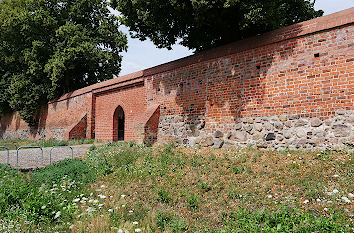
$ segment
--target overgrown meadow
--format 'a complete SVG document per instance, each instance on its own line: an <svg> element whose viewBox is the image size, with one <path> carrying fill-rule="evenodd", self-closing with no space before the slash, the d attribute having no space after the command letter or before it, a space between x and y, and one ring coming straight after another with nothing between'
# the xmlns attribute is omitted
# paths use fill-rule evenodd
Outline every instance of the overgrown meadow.
<svg viewBox="0 0 354 233"><path fill-rule="evenodd" d="M353 221L353 195L354 191L353 178L353 155L347 151L330 151L314 152L284 151L280 152L262 151L250 148L223 150L177 148L172 145L157 147L149 147L127 143L114 143L97 148L93 146L84 160L68 159L50 166L30 172L21 172L3 165L0 168L0 232L192 232L352 232L354 228Z"/></svg>

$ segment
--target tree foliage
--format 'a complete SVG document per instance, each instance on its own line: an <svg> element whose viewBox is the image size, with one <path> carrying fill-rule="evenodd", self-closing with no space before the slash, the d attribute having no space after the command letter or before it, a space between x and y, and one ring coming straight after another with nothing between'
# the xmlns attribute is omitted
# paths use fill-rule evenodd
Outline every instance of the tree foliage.
<svg viewBox="0 0 354 233"><path fill-rule="evenodd" d="M121 12L123 23L131 29L133 37L144 40L148 37L160 48L169 48L177 42L189 48L199 51L214 47L268 31L317 17L322 15L323 11L318 11L314 10L314 2L309 0L202 0L111 0L111 5Z"/></svg>
<svg viewBox="0 0 354 233"><path fill-rule="evenodd" d="M117 17L111 14L107 6L107 0L2 0L0 6L0 114L12 110L19 111L21 117L31 124L35 123L35 116L40 105L65 93L111 78L120 72L121 58L120 52L127 50L127 36L119 30L119 21Z"/></svg>

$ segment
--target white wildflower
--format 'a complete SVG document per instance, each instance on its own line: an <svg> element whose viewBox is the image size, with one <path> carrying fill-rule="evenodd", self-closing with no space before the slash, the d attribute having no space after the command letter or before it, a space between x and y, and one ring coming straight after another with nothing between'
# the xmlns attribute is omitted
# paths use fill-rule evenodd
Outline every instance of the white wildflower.
<svg viewBox="0 0 354 233"><path fill-rule="evenodd" d="M331 192L335 194L339 192L337 189L335 189Z"/></svg>
<svg viewBox="0 0 354 233"><path fill-rule="evenodd" d="M45 205L40 208L43 210L47 207Z"/></svg>
<svg viewBox="0 0 354 233"><path fill-rule="evenodd" d="M266 197L271 198L272 198L272 195L269 195Z"/></svg>
<svg viewBox="0 0 354 233"><path fill-rule="evenodd" d="M348 195L350 198L354 198L354 194L350 193L348 193Z"/></svg>
<svg viewBox="0 0 354 233"><path fill-rule="evenodd" d="M324 208L324 211L328 211L328 209L326 208Z"/></svg>
<svg viewBox="0 0 354 233"><path fill-rule="evenodd" d="M348 203L352 203L351 202L347 197L343 196L341 198L344 202Z"/></svg>
<svg viewBox="0 0 354 233"><path fill-rule="evenodd" d="M74 203L80 201L80 198L77 198L73 200Z"/></svg>
<svg viewBox="0 0 354 233"><path fill-rule="evenodd" d="M141 232L141 230L142 229L139 228L135 229L135 232Z"/></svg>
<svg viewBox="0 0 354 233"><path fill-rule="evenodd" d="M123 233L123 231L124 230L120 229L116 232L119 233Z"/></svg>
<svg viewBox="0 0 354 233"><path fill-rule="evenodd" d="M126 195L122 194L121 196L122 198L126 197Z"/></svg>
<svg viewBox="0 0 354 233"><path fill-rule="evenodd" d="M129 210L129 213L133 213L133 210Z"/></svg>
<svg viewBox="0 0 354 233"><path fill-rule="evenodd" d="M104 188L105 188L105 185L102 185L99 187Z"/></svg>
<svg viewBox="0 0 354 233"><path fill-rule="evenodd" d="M310 201L308 200L306 200L302 203L306 204Z"/></svg>
<svg viewBox="0 0 354 233"><path fill-rule="evenodd" d="M112 209L108 209L108 212L113 212L113 210Z"/></svg>
<svg viewBox="0 0 354 233"><path fill-rule="evenodd" d="M135 221L134 220L133 225L137 225L139 223Z"/></svg>
<svg viewBox="0 0 354 233"><path fill-rule="evenodd" d="M99 194L98 196L102 199L105 199L107 197L104 195Z"/></svg>
<svg viewBox="0 0 354 233"><path fill-rule="evenodd" d="M322 200L318 198L317 197L316 201L319 202Z"/></svg>
<svg viewBox="0 0 354 233"><path fill-rule="evenodd" d="M336 174L332 176L334 177L335 178L339 177L340 176Z"/></svg>
<svg viewBox="0 0 354 233"><path fill-rule="evenodd" d="M59 211L55 214L54 219L57 219L59 216L60 218L61 212L62 211Z"/></svg>

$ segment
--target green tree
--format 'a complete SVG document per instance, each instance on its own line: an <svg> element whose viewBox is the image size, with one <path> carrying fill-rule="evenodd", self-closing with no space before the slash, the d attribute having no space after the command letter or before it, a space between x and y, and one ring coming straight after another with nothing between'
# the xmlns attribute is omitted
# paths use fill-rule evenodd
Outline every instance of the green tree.
<svg viewBox="0 0 354 233"><path fill-rule="evenodd" d="M111 78L119 73L122 59L120 53L127 50L127 36L119 30L120 23L118 17L112 15L107 7L107 1L101 0L0 0L0 114L13 110L18 111L23 119L32 124L36 122L36 113L42 104L65 93Z"/></svg>
<svg viewBox="0 0 354 233"><path fill-rule="evenodd" d="M177 42L189 48L199 51L214 47L289 25L317 17L321 16L324 12L314 10L314 1L306 0L193 0L111 0L111 6L116 9L121 13L122 22L129 27L133 37L144 40L148 37L154 42L157 47L170 49Z"/></svg>

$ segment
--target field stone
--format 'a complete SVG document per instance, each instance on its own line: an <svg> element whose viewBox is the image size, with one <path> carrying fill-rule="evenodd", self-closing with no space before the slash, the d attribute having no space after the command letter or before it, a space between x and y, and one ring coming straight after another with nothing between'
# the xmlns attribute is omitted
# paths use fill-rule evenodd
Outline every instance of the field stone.
<svg viewBox="0 0 354 233"><path fill-rule="evenodd" d="M283 122L287 121L288 118L287 115L281 115L280 117L279 115L279 120Z"/></svg>
<svg viewBox="0 0 354 233"><path fill-rule="evenodd" d="M263 127L264 126L260 123L256 123L254 126L254 129L260 132L262 131Z"/></svg>
<svg viewBox="0 0 354 233"><path fill-rule="evenodd" d="M239 131L235 131L237 132L234 132L231 138L231 139L236 141L243 142L247 141L247 133L245 132Z"/></svg>
<svg viewBox="0 0 354 233"><path fill-rule="evenodd" d="M214 143L214 141L212 137L210 136L206 137L201 139L203 140L201 140L200 145L204 147L212 146Z"/></svg>
<svg viewBox="0 0 354 233"><path fill-rule="evenodd" d="M267 131L271 131L273 128L272 124L271 124L268 122L266 122L264 126L264 127Z"/></svg>
<svg viewBox="0 0 354 233"><path fill-rule="evenodd" d="M257 148L261 148L264 149L268 147L268 144L264 142L259 142L261 143L257 143L256 147L257 145Z"/></svg>
<svg viewBox="0 0 354 233"><path fill-rule="evenodd" d="M228 131L226 135L226 138L229 139L230 139L232 135L232 131Z"/></svg>
<svg viewBox="0 0 354 233"><path fill-rule="evenodd" d="M301 128L300 128L296 130L296 133L297 137L302 138L307 137L307 133L305 129Z"/></svg>
<svg viewBox="0 0 354 233"><path fill-rule="evenodd" d="M259 133L255 133L257 134L254 134L252 138L253 138L254 141L258 141L263 139L263 135Z"/></svg>
<svg viewBox="0 0 354 233"><path fill-rule="evenodd" d="M266 137L266 141L271 141L276 139L276 137L274 133L268 133Z"/></svg>
<svg viewBox="0 0 354 233"><path fill-rule="evenodd" d="M242 124L240 123L239 123L235 125L235 129L238 130L240 130L242 128Z"/></svg>
<svg viewBox="0 0 354 233"><path fill-rule="evenodd" d="M332 120L330 119L328 119L324 121L325 125L327 126L331 126L332 122Z"/></svg>
<svg viewBox="0 0 354 233"><path fill-rule="evenodd" d="M283 124L282 123L277 121L277 122L274 123L274 125L276 129L281 129L279 130L283 129Z"/></svg>
<svg viewBox="0 0 354 233"><path fill-rule="evenodd" d="M293 127L292 126L292 121L287 121L283 123L285 124L284 125L289 128Z"/></svg>
<svg viewBox="0 0 354 233"><path fill-rule="evenodd" d="M189 140L189 144L192 148L193 147L197 145L196 140L198 139L194 137L190 137Z"/></svg>
<svg viewBox="0 0 354 233"><path fill-rule="evenodd" d="M346 125L341 124L337 124L332 127L334 135L336 136L334 137L346 137L350 136L351 130L349 129L351 128Z"/></svg>
<svg viewBox="0 0 354 233"><path fill-rule="evenodd" d="M284 136L282 135L278 135L277 138L278 141L283 141L284 140Z"/></svg>
<svg viewBox="0 0 354 233"><path fill-rule="evenodd" d="M317 118L312 118L310 122L312 127L318 127L322 125L322 121L321 120Z"/></svg>
<svg viewBox="0 0 354 233"><path fill-rule="evenodd" d="M201 143L201 139L202 138L198 137L197 138L196 137L194 141L195 143L196 144L200 144Z"/></svg>
<svg viewBox="0 0 354 233"><path fill-rule="evenodd" d="M255 119L256 124L257 123L261 123L262 119L258 117Z"/></svg>
<svg viewBox="0 0 354 233"><path fill-rule="evenodd" d="M308 140L306 139L301 139L297 141L297 145L303 145L307 144Z"/></svg>
<svg viewBox="0 0 354 233"><path fill-rule="evenodd" d="M354 124L354 115L352 115L348 117L346 121L351 124Z"/></svg>
<svg viewBox="0 0 354 233"><path fill-rule="evenodd" d="M212 147L217 148L222 148L224 144L224 140L217 138L218 139L214 139L214 146Z"/></svg>
<svg viewBox="0 0 354 233"><path fill-rule="evenodd" d="M246 122L250 124L253 124L254 123L254 119L252 118L245 118L247 119Z"/></svg>
<svg viewBox="0 0 354 233"><path fill-rule="evenodd" d="M243 127L246 132L249 132L254 128L250 125L244 125Z"/></svg>
<svg viewBox="0 0 354 233"><path fill-rule="evenodd" d="M295 127L299 127L306 126L308 123L308 121L304 119L299 119L297 122L296 120Z"/></svg>
<svg viewBox="0 0 354 233"><path fill-rule="evenodd" d="M220 131L218 130L214 132L214 137L217 138L221 138L225 135Z"/></svg>

